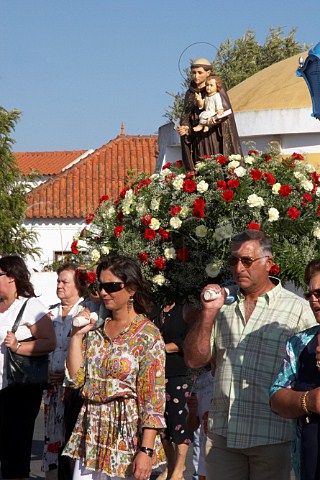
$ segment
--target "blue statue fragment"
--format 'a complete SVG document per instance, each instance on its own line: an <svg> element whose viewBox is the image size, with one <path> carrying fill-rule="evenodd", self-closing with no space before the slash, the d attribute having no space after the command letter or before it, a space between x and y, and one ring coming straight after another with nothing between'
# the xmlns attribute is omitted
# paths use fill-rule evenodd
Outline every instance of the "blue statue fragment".
<svg viewBox="0 0 320 480"><path fill-rule="evenodd" d="M297 71L295 75L303 77L307 84L311 96L312 102L313 112L311 115L320 121L320 41L315 47L309 50L308 55L305 61L300 56L299 63L299 67Z"/></svg>

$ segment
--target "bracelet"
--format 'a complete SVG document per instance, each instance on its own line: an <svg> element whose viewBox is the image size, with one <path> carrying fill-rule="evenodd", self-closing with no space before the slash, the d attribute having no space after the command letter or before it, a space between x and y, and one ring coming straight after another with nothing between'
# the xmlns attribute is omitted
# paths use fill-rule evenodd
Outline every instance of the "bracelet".
<svg viewBox="0 0 320 480"><path fill-rule="evenodd" d="M17 353L18 349L21 347L21 343L19 342L18 341L16 349L14 353Z"/></svg>
<svg viewBox="0 0 320 480"><path fill-rule="evenodd" d="M148 456L152 458L153 456L153 454L154 450L150 448L142 446L141 446L139 450L144 453L148 455Z"/></svg>
<svg viewBox="0 0 320 480"><path fill-rule="evenodd" d="M300 401L301 407L303 411L307 417L306 419L307 423L309 423L309 419L308 416L312 413L308 408L307 401L307 397L309 393L309 391L303 392L300 398Z"/></svg>

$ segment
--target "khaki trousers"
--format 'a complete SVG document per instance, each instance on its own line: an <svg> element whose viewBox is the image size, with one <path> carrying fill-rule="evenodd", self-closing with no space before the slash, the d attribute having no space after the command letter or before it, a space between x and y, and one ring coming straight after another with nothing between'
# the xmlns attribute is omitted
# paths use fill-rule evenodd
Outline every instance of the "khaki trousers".
<svg viewBox="0 0 320 480"><path fill-rule="evenodd" d="M206 480L289 480L291 468L291 442L262 446L253 447L244 449L227 448L227 438L217 435L209 434L206 445Z"/></svg>

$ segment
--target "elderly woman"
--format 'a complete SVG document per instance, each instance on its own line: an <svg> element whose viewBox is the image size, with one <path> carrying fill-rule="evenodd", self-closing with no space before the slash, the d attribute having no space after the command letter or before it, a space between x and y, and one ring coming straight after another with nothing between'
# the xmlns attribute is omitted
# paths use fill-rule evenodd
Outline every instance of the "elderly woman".
<svg viewBox="0 0 320 480"><path fill-rule="evenodd" d="M319 333L320 325L316 325L289 338L286 345L287 354L284 360L279 373L270 391L271 397L271 407L274 412L285 418L298 419L298 438L301 433L301 447L300 458L301 480L319 480L320 476L320 390ZM317 323L320 324L320 259L310 261L305 270L305 281L310 289L305 293L305 297L309 302Z"/></svg>
<svg viewBox="0 0 320 480"><path fill-rule="evenodd" d="M65 362L69 347L72 324L72 318L77 312L86 292L86 284L82 276L78 274L77 266L71 263L67 263L60 266L57 271L57 286L56 293L60 302L50 307L49 312L56 333L57 343L55 350L49 355L49 387L44 393L44 415L45 437L43 457L43 469L47 479L53 480L58 478L58 470L64 478L72 478L72 466L66 457L61 458L61 453L67 440L71 433L81 407L82 401L75 389L71 390L63 387L65 376Z"/></svg>
<svg viewBox="0 0 320 480"><path fill-rule="evenodd" d="M88 311L82 312L80 316L87 315L88 325L72 329L67 365L70 376L76 386L82 388L84 403L71 437L63 453L77 459L73 479L104 480L114 478L134 478L138 480L145 480L150 477L152 469L165 461L164 453L161 447L160 432L165 426L164 416L165 396L165 348L159 329L146 317L150 310L149 295L149 286L143 277L139 266L133 259L126 257L114 257L99 264L97 270L98 287L101 298L109 314L102 325L96 327Z"/></svg>
<svg viewBox="0 0 320 480"><path fill-rule="evenodd" d="M11 255L0 258L0 343L1 347L0 358L0 455L2 479L20 479L29 477L31 452L34 424L40 408L43 390L41 386L8 386L7 380L6 361L7 349L25 356L39 356L47 354L55 348L56 339L51 320L44 305L36 296L30 280L30 275L24 262L19 256ZM24 302L26 306L16 333L11 330Z"/></svg>

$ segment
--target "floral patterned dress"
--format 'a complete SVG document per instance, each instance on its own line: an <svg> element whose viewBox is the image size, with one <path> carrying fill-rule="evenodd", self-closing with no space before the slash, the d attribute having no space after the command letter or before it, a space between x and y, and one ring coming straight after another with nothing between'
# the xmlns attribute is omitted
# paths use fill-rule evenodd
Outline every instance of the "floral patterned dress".
<svg viewBox="0 0 320 480"><path fill-rule="evenodd" d="M161 430L165 428L164 414L165 398L165 347L160 333L153 323L143 317L137 316L130 325L115 338L111 339L104 331L104 326L89 332L85 337L83 343L84 363L72 380L76 387L82 387L84 403L71 437L64 450L63 454L80 460L87 470L103 472L110 476L126 477L132 475L132 463L141 443L142 429L146 427ZM161 444L160 435L157 435L154 449L153 466L155 467L165 462L165 456Z"/></svg>

